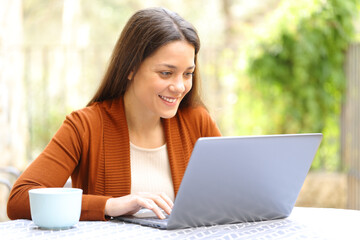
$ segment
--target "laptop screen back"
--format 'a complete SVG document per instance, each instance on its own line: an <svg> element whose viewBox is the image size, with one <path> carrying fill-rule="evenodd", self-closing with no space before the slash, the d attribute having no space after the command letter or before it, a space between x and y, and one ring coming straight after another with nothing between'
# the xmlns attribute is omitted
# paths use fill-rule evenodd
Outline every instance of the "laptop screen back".
<svg viewBox="0 0 360 240"><path fill-rule="evenodd" d="M223 137L201 138L196 143L176 198L174 207L168 223L168 229L241 222L267 220L287 217L291 213L306 176L309 170L322 138L322 134L293 134L289 135L274 135L239 137Z"/></svg>

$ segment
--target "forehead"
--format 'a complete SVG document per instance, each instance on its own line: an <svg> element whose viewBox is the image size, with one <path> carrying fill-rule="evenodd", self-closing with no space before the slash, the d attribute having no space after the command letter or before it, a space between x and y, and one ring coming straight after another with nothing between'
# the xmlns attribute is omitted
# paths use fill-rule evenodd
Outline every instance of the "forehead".
<svg viewBox="0 0 360 240"><path fill-rule="evenodd" d="M160 64L158 63L170 64L174 65L176 63L181 63L189 65L194 65L195 55L195 50L194 46L186 41L173 41L157 49L154 53L144 60L144 62L153 63L155 63Z"/></svg>

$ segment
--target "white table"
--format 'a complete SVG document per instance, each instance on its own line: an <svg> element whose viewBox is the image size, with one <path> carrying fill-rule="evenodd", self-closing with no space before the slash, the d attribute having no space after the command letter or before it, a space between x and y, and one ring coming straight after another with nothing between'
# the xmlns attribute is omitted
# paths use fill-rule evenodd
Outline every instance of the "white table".
<svg viewBox="0 0 360 240"><path fill-rule="evenodd" d="M17 220L4 222L0 223L0 239L53 239L57 238L70 239L84 239L89 240L94 239L98 240L103 239L225 239L328 239L360 239L360 211L337 209L313 208L300 208L296 207L288 218L284 219L261 222L243 223L227 225L223 225L175 230L160 230L148 227L115 221L102 222L100 221L81 221L74 227L70 229L57 231L39 229L31 220Z"/></svg>

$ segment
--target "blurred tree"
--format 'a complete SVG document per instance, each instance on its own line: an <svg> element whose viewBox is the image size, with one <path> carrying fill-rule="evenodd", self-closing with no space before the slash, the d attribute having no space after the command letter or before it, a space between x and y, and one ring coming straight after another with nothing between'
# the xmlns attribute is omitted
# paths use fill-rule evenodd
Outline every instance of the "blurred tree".
<svg viewBox="0 0 360 240"><path fill-rule="evenodd" d="M347 46L351 42L354 30L353 18L357 12L357 0L329 0L325 1L315 0L290 3L283 2L283 14L272 27L277 29L272 36L261 37L253 48L257 50L250 54L248 71L253 83L261 95L264 105L267 110L266 114L271 124L267 125L266 133L323 132L325 136L323 144L322 159L333 159L336 154L326 147L330 142L339 137L339 118L342 98L344 93L345 79L343 68L345 53Z"/></svg>
<svg viewBox="0 0 360 240"><path fill-rule="evenodd" d="M4 0L0 2L0 91L0 149L1 155L0 162L0 166L12 165L18 167L23 167L23 159L25 158L26 150L27 131L25 118L26 114L26 110L24 102L24 89L22 80L24 59L20 47L23 41L22 6L22 0Z"/></svg>
<svg viewBox="0 0 360 240"><path fill-rule="evenodd" d="M22 2L23 6L22 13L23 11L24 39L24 45L32 45L36 46L43 45L52 45L58 43L62 32L58 30L61 29L61 18L63 1L53 0L44 1L42 0L27 0Z"/></svg>

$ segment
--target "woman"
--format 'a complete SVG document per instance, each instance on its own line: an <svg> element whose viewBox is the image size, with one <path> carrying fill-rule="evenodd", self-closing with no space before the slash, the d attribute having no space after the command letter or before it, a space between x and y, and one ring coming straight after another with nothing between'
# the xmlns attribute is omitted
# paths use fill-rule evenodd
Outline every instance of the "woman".
<svg viewBox="0 0 360 240"><path fill-rule="evenodd" d="M192 25L173 12L162 8L152 8L139 11L132 16L123 30L113 52L109 66L99 89L86 108L74 112L67 116L63 124L45 149L39 156L24 172L14 185L9 198L7 209L9 219L31 218L28 195L30 189L48 187L62 187L70 175L73 187L83 189L81 220L104 220L108 217L132 214L143 208L151 209L159 218L164 218L161 209L170 215L174 198L177 192L196 140L200 137L219 136L220 132L201 102L198 91L199 77L196 60L200 45L198 35Z"/></svg>

